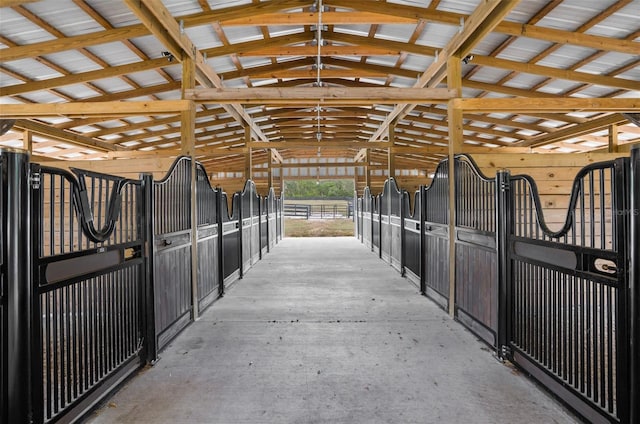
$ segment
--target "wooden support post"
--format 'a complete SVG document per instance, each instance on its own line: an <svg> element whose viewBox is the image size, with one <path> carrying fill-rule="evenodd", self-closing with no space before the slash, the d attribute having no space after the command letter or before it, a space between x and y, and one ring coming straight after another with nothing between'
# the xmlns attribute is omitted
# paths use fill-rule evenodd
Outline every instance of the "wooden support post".
<svg viewBox="0 0 640 424"><path fill-rule="evenodd" d="M199 316L198 275L198 233L197 210L197 173L195 157L195 137L196 105L192 102L188 110L181 112L181 153L190 157L191 169L190 188L191 196L191 288L192 318L195 322ZM182 63L182 98L184 98L184 91L195 87L195 62L190 58L185 58Z"/></svg>
<svg viewBox="0 0 640 424"><path fill-rule="evenodd" d="M268 159L267 166L267 176L268 184L267 195L269 190L269 189L273 187L273 167L272 169L273 162L271 149L267 149L267 161Z"/></svg>
<svg viewBox="0 0 640 424"><path fill-rule="evenodd" d="M365 186L370 188L371 184L371 159L370 150L368 149L367 148L366 153L365 178Z"/></svg>
<svg viewBox="0 0 640 424"><path fill-rule="evenodd" d="M23 149L29 153L30 154L34 153L33 152L33 133L29 130L24 130L23 133Z"/></svg>
<svg viewBox="0 0 640 424"><path fill-rule="evenodd" d="M395 178L395 166L394 153L392 147L395 142L395 129L396 123L395 121L389 125L389 133L388 137L389 141L389 146L387 150L388 156L388 178Z"/></svg>
<svg viewBox="0 0 640 424"><path fill-rule="evenodd" d="M609 126L608 137L608 152L610 153L614 153L618 152L618 126L615 124L613 124Z"/></svg>
<svg viewBox="0 0 640 424"><path fill-rule="evenodd" d="M463 113L462 109L454 107L454 100L450 100L448 104L449 148L448 154L449 174L449 313L452 318L455 314L456 272L456 258L455 245L456 237L455 228L456 220L455 207L456 203L455 194L455 155L462 152L463 138ZM455 89L458 96L461 96L461 58L455 55L448 58L447 69L447 81L450 89Z"/></svg>
<svg viewBox="0 0 640 424"><path fill-rule="evenodd" d="M247 152L245 158L245 167L244 172L245 180L249 180L252 179L252 166L253 168L252 159L252 149L250 146L251 136L251 130L249 126L244 126L245 135L245 143L248 147L247 148Z"/></svg>

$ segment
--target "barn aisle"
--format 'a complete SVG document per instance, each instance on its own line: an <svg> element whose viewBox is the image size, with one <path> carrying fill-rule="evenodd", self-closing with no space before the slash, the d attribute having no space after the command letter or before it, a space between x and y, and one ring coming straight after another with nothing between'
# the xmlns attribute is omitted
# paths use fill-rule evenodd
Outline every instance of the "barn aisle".
<svg viewBox="0 0 640 424"><path fill-rule="evenodd" d="M415 287L353 238L287 238L253 268L164 351L156 365L135 377L88 420L93 423L483 423L578 422L558 403L526 377L497 361L482 343L428 299L419 295Z"/></svg>

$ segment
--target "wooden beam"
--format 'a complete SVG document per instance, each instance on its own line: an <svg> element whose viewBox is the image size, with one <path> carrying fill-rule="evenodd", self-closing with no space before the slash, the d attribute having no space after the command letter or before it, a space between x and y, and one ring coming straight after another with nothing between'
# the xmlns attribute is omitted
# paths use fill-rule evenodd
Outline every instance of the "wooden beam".
<svg viewBox="0 0 640 424"><path fill-rule="evenodd" d="M24 130L23 133L23 149L29 153L30 154L34 153L33 152L33 133L29 130Z"/></svg>
<svg viewBox="0 0 640 424"><path fill-rule="evenodd" d="M639 82L623 78L597 75L565 69L561 69L529 63L525 63L485 56L475 55L472 62L474 65L485 66L502 69L565 80L570 81L574 81L603 86L614 87L629 90L637 90ZM640 45L636 48L640 51Z"/></svg>
<svg viewBox="0 0 640 424"><path fill-rule="evenodd" d="M460 108L466 112L471 112L475 113L479 112L486 113L502 112L513 113L534 113L538 112L565 113L590 111L597 112L635 112L640 111L640 98L556 98L485 98L461 99L454 100L456 108Z"/></svg>
<svg viewBox="0 0 640 424"><path fill-rule="evenodd" d="M321 46L320 53L320 57L337 56L398 56L403 52L398 49L389 49L372 46L330 46ZM236 54L239 57L275 57L298 56L308 56L317 57L318 53L318 46L306 45L305 46L277 47L258 47L254 50Z"/></svg>
<svg viewBox="0 0 640 424"><path fill-rule="evenodd" d="M177 114L190 109L190 101L184 100L157 100L159 101L111 102L80 102L33 104L0 104L0 116L7 119L46 117L51 116L62 116L78 118L83 118L91 116L108 117L126 117L142 115L150 115Z"/></svg>
<svg viewBox="0 0 640 424"><path fill-rule="evenodd" d="M296 12L294 13L278 13L264 14L260 16L249 16L242 18L232 19L228 19L221 23L225 26L287 26L314 25L319 22L319 17L317 12L313 13L305 12ZM342 12L328 11L322 13L322 24L327 25L355 25L360 24L364 25L379 24L415 24L417 20L409 18L394 16L388 14L365 12Z"/></svg>
<svg viewBox="0 0 640 424"><path fill-rule="evenodd" d="M292 88L246 88L202 89L186 90L185 98L202 103L213 103L220 104L227 103L260 104L269 103L276 104L280 103L293 104L347 104L351 102L380 103L392 103L412 101L424 103L442 103L453 97L450 90L437 88L428 89L424 88L406 88L384 87L374 91L368 88L320 87L307 87L303 88L296 87Z"/></svg>
<svg viewBox="0 0 640 424"><path fill-rule="evenodd" d="M621 114L614 114L594 119L585 123L569 126L553 132L533 137L528 140L518 144L519 146L526 147L538 147L556 142L570 139L581 135L588 134L606 129L611 125L615 125L626 122L626 120Z"/></svg>
<svg viewBox="0 0 640 424"><path fill-rule="evenodd" d="M618 152L618 147L619 142L618 135L618 126L615 124L613 124L609 126L608 137L608 149L609 153L614 153Z"/></svg>
<svg viewBox="0 0 640 424"><path fill-rule="evenodd" d="M455 235L456 209L456 189L455 166L455 155L462 153L464 140L463 125L463 113L461 109L457 108L454 100L450 100L447 106L447 115L449 135L448 163L449 199L449 313L452 318L455 314L456 270L456 239ZM458 55L454 55L448 58L447 65L447 79L448 87L456 91L459 96L461 96L462 87L461 66L461 57Z"/></svg>
<svg viewBox="0 0 640 424"><path fill-rule="evenodd" d="M136 62L125 65L113 66L97 70L68 75L36 81L32 81L22 84L13 85L0 88L0 96L11 96L35 91L44 90L70 85L89 82L96 80L121 76L128 74L172 66L172 64L165 59L161 58Z"/></svg>
<svg viewBox="0 0 640 424"><path fill-rule="evenodd" d="M302 79L315 80L317 77L317 70L311 69L291 69L274 72L262 72L258 69L245 68L241 72L242 78L267 79ZM377 72L374 70L358 70L342 68L325 68L320 71L320 76L322 80L340 78L386 78L390 75L385 72Z"/></svg>
<svg viewBox="0 0 640 424"><path fill-rule="evenodd" d="M72 132L55 128L45 124L30 120L18 119L14 125L14 129L28 130L35 134L54 140L57 140L67 144L86 147L87 149L101 151L109 151L122 150L122 148L117 146Z"/></svg>

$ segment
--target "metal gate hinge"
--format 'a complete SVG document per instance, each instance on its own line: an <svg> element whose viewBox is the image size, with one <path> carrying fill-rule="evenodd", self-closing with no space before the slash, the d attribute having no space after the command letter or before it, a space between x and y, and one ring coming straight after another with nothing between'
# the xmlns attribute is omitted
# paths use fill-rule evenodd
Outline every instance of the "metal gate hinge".
<svg viewBox="0 0 640 424"><path fill-rule="evenodd" d="M40 173L31 173L30 178L29 176L29 181L33 189L40 189L41 180L41 176Z"/></svg>
<svg viewBox="0 0 640 424"><path fill-rule="evenodd" d="M502 345L500 349L500 354L501 358L511 358L512 352L511 348L510 347L506 345Z"/></svg>
<svg viewBox="0 0 640 424"><path fill-rule="evenodd" d="M500 189L502 192L506 192L510 190L510 183L508 182L501 182L500 185Z"/></svg>

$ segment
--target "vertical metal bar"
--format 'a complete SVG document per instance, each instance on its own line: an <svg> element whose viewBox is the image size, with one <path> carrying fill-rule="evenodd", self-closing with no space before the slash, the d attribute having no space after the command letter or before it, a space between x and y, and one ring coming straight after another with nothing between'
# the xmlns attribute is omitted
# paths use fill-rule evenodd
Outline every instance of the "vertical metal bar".
<svg viewBox="0 0 640 424"><path fill-rule="evenodd" d="M497 347L499 357L504 358L507 349L511 331L509 316L511 297L511 283L509 251L509 240L512 230L512 194L510 178L510 172L507 170L502 170L497 173L495 182L497 195L496 202L495 218L497 223L496 230L497 260L497 290L498 310Z"/></svg>
<svg viewBox="0 0 640 424"><path fill-rule="evenodd" d="M226 215L227 213L226 204L223 204L224 200L221 189L216 189L216 214L218 233L219 237L218 238L218 275L219 279L218 286L218 292L220 297L224 296L224 288L225 290L224 281L225 272L224 265L224 242L223 219L223 210Z"/></svg>
<svg viewBox="0 0 640 424"><path fill-rule="evenodd" d="M7 393L6 416L9 422L28 422L31 418L31 399L32 393L31 368L32 335L31 314L34 302L31 284L31 241L29 169L29 157L26 152L1 149L0 156L3 171L0 177L4 192L2 199L2 208L3 226L2 255L7 279L5 288L6 308L6 343L12 349L8 349L6 361L7 368L2 367L6 373Z"/></svg>
<svg viewBox="0 0 640 424"><path fill-rule="evenodd" d="M259 196L258 199L258 256L259 260L262 260L262 205L262 200ZM252 220L253 222L253 217Z"/></svg>
<svg viewBox="0 0 640 424"><path fill-rule="evenodd" d="M144 327L144 358L147 363L154 363L157 359L157 339L155 331L155 298L154 257L155 241L154 226L155 196L159 194L154 188L153 174L141 174L142 183L141 186L142 195L140 200L141 204L142 241L143 251L142 253L145 260L143 275L140 276L144 292L144 300L143 305L144 313L143 317Z"/></svg>
<svg viewBox="0 0 640 424"><path fill-rule="evenodd" d="M630 357L629 372L630 378L629 387L631 387L629 401L630 405L629 422L640 422L640 416L640 146L635 146L631 152L630 181L630 227L628 244L630 261L629 270L629 313Z"/></svg>
<svg viewBox="0 0 640 424"><path fill-rule="evenodd" d="M238 203L238 246L239 268L239 278L243 279L244 273L243 245L243 199L242 192L239 192L238 195L239 202Z"/></svg>
<svg viewBox="0 0 640 424"><path fill-rule="evenodd" d="M420 280L420 293L426 296L426 262L425 258L426 252L426 209L426 189L424 185L421 185L419 189L419 197L420 207L418 217L419 217L420 245L420 251L419 262L420 270L419 274ZM415 205L414 210L415 212Z"/></svg>
<svg viewBox="0 0 640 424"><path fill-rule="evenodd" d="M614 172L615 186L612 215L616 223L615 232L616 238L614 245L618 258L618 284L616 300L616 326L615 330L616 356L616 373L615 377L616 385L616 402L618 417L621 422L630 422L629 417L632 408L630 396L631 392L630 379L632 360L629 354L634 347L631 342L630 324L631 326L630 303L634 301L629 297L631 292L630 287L634 282L627 280L629 276L627 267L630 257L630 250L631 202L630 188L631 167L630 158L619 158L614 163ZM637 152L634 152L634 159L637 159Z"/></svg>
<svg viewBox="0 0 640 424"><path fill-rule="evenodd" d="M399 196L400 220L400 265L401 275L404 276L405 274L405 269L406 259L405 255L406 251L405 242L405 216L406 214L404 206L405 202L404 201L404 193L409 194L405 192L401 190Z"/></svg>

